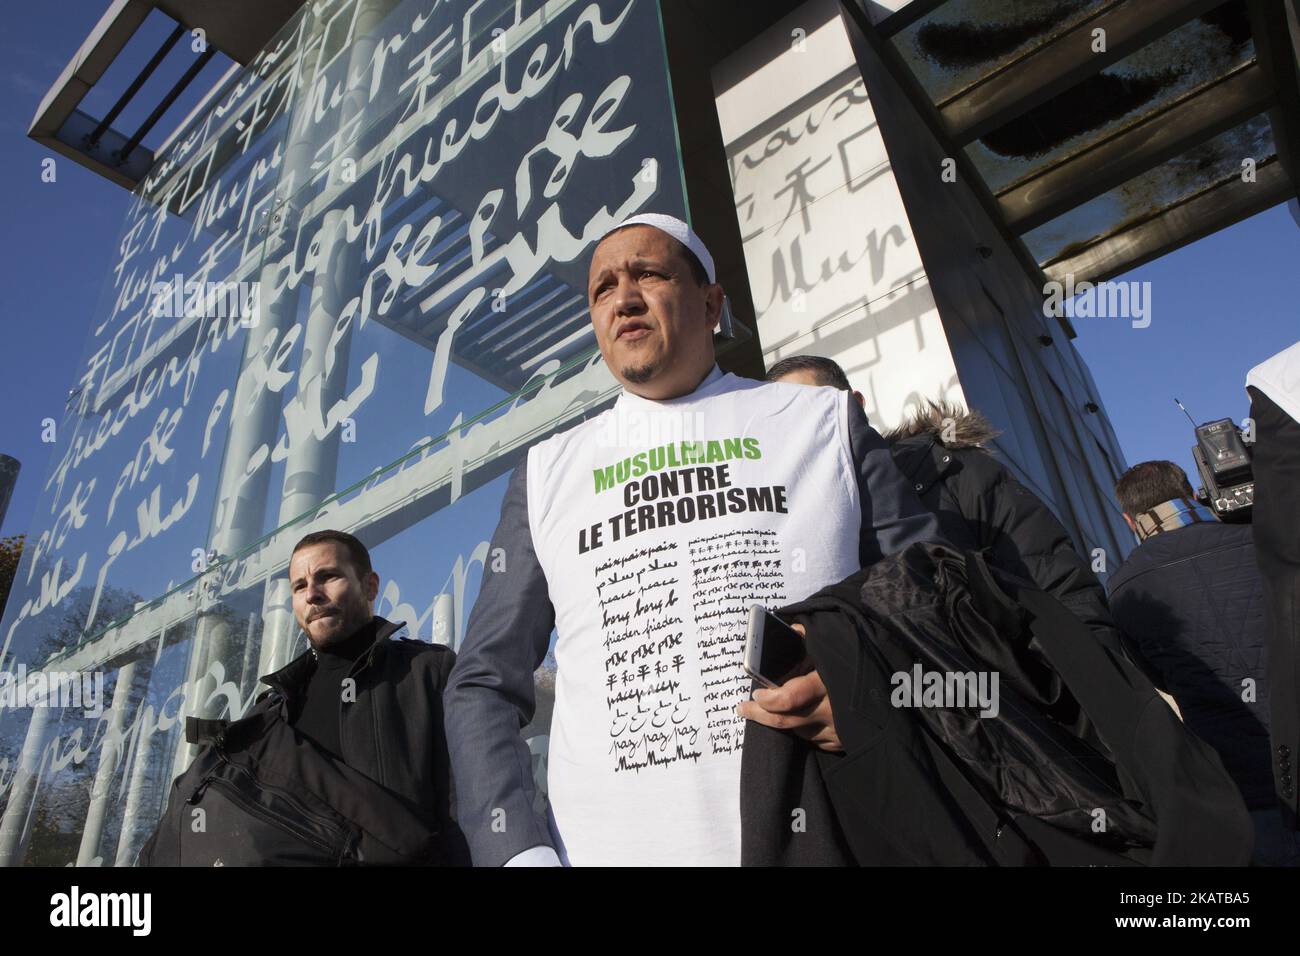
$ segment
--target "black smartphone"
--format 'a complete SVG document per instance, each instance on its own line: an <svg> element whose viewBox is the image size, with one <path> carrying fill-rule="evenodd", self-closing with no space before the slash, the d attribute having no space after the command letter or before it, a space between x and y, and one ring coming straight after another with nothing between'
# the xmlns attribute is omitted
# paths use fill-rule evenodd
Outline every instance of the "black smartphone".
<svg viewBox="0 0 1300 956"><path fill-rule="evenodd" d="M805 660L807 653L803 637L761 605L755 604L750 607L745 653L744 670L760 683L769 688L779 687Z"/></svg>

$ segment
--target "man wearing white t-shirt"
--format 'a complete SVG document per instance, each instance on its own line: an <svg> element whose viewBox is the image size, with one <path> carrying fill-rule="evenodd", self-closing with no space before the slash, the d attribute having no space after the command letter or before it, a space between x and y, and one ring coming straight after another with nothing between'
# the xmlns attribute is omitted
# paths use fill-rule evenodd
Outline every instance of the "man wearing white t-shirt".
<svg viewBox="0 0 1300 956"><path fill-rule="evenodd" d="M503 570L487 570L444 701L461 819L476 864L733 865L740 863L739 770L746 718L790 731L831 752L839 748L824 685L813 671L744 706L752 684L741 667L747 610L754 603L775 607L797 601L916 541L937 539L938 527L895 468L888 449L856 403L836 391L741 379L717 369L711 340L724 302L708 250L683 221L650 213L632 218L601 238L590 265L588 295L595 335L606 363L625 389L612 409L532 447L510 481L491 548L504 552ZM534 815L530 753L518 732L534 713L533 674L547 652L552 626L556 631L557 683L548 757L549 819Z"/></svg>

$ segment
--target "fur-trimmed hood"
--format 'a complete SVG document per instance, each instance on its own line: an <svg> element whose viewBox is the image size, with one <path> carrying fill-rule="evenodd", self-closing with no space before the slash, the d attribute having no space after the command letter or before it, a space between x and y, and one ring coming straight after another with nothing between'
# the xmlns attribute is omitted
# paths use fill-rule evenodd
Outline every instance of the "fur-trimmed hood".
<svg viewBox="0 0 1300 956"><path fill-rule="evenodd" d="M937 401L927 400L925 404L916 410L899 426L884 434L885 441L891 445L921 435L929 435L949 449L974 448L988 450L983 447L1000 433L979 411L968 411L957 404L943 400Z"/></svg>

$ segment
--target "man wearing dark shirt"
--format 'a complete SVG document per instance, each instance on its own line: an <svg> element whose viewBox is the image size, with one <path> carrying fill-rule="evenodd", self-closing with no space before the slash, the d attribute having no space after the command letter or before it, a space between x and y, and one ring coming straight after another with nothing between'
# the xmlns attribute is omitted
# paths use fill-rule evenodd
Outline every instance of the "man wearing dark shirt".
<svg viewBox="0 0 1300 956"><path fill-rule="evenodd" d="M980 413L940 399L927 401L903 423L883 435L899 471L909 480L923 505L934 512L945 535L969 550L985 551L990 565L1030 581L1063 604L1087 624L1098 640L1118 651L1119 639L1111 617L1104 588L1047 504L1019 482L988 446L999 433ZM768 372L766 379L850 392L859 405L866 403L860 391L853 390L845 373L831 358L800 354L779 361Z"/></svg>
<svg viewBox="0 0 1300 956"><path fill-rule="evenodd" d="M468 848L454 820L454 797L444 729L441 693L456 656L448 647L415 640L392 640L402 623L390 622L372 612L380 581L363 544L352 535L337 531L321 531L306 535L294 548L289 567L294 615L312 646L288 665L264 680L285 696L290 721L298 731L349 766L431 813L442 836L443 861L468 864Z"/></svg>
<svg viewBox="0 0 1300 956"><path fill-rule="evenodd" d="M341 702L345 699L346 688L343 683L360 657L372 647L383 618L373 618L359 627L349 636L332 643L312 649L315 667L309 679L301 709L295 716L294 726L336 757L343 757L339 730Z"/></svg>

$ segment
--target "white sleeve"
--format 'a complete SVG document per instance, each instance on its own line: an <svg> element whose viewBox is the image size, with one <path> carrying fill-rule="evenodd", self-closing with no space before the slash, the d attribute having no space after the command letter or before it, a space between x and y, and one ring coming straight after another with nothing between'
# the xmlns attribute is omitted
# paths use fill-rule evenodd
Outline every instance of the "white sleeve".
<svg viewBox="0 0 1300 956"><path fill-rule="evenodd" d="M1247 377L1246 386L1256 388L1267 396L1280 408L1296 421L1300 421L1300 341L1251 369Z"/></svg>
<svg viewBox="0 0 1300 956"><path fill-rule="evenodd" d="M539 845L518 853L503 864L507 867L557 867L562 866L561 862L554 849L549 846Z"/></svg>

